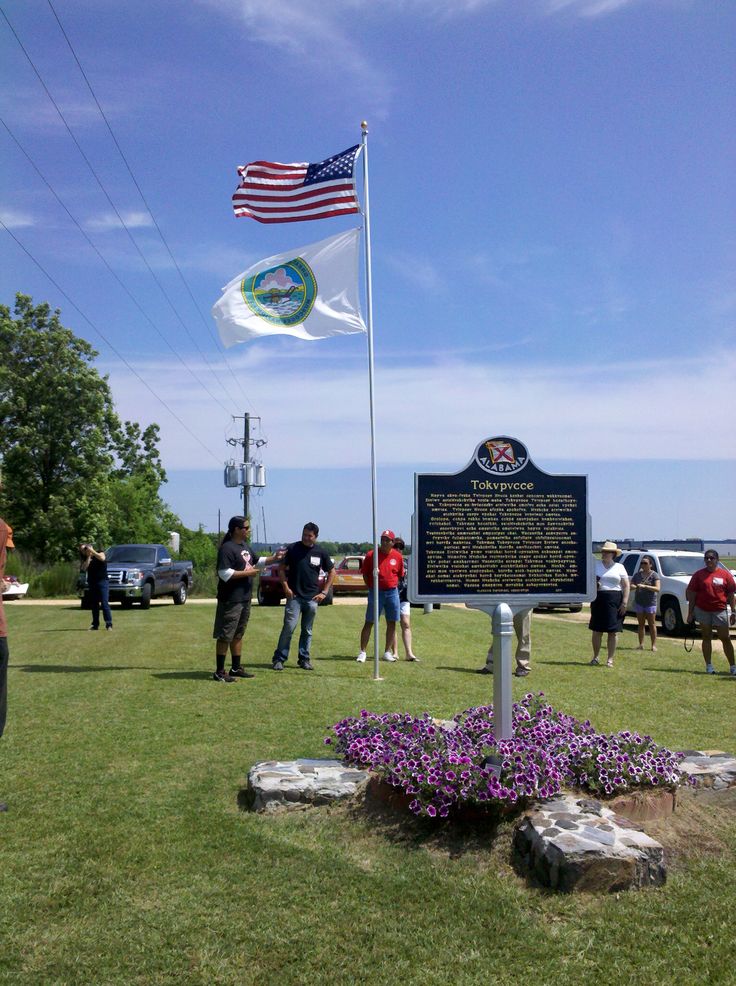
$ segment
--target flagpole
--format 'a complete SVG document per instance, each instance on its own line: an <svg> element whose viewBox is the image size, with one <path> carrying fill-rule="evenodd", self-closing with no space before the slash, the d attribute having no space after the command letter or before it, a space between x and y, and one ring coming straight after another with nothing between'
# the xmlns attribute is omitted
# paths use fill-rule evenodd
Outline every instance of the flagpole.
<svg viewBox="0 0 736 986"><path fill-rule="evenodd" d="M374 377L373 319L372 306L372 283L370 221L367 136L368 132L368 125L366 121L361 121L361 140L363 156L364 200L364 225L366 268L366 292L369 392L371 461L371 494L373 550L373 616L374 669L373 680L381 681L379 660L378 553L377 522L377 484L375 428Z"/></svg>

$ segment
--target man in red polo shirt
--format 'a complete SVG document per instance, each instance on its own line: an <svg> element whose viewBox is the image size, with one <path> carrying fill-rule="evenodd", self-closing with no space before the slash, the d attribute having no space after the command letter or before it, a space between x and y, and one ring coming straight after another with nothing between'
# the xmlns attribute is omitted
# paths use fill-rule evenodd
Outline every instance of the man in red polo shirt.
<svg viewBox="0 0 736 986"><path fill-rule="evenodd" d="M400 616L400 605L398 587L399 581L404 575L404 564L402 554L393 548L395 537L393 530L384 530L381 535L378 557L378 620L384 611L386 622L386 639L383 659L393 663L396 659L391 651L395 640L396 624ZM368 603L364 625L361 632L359 653L356 659L358 663L364 663L366 659L366 648L370 639L371 631L375 621L373 585L373 549L366 554L361 567L362 576L369 589Z"/></svg>
<svg viewBox="0 0 736 986"><path fill-rule="evenodd" d="M686 591L686 596L689 605L687 619L688 624L696 620L701 631L702 649L707 674L715 674L712 662L712 631L715 630L716 636L721 642L730 667L730 674L736 676L736 668L733 645L730 639L730 625L736 624L736 583L730 572L719 565L719 554L713 549L707 549L704 556L705 567L697 571L691 578ZM727 608L730 604L731 610L730 620Z"/></svg>

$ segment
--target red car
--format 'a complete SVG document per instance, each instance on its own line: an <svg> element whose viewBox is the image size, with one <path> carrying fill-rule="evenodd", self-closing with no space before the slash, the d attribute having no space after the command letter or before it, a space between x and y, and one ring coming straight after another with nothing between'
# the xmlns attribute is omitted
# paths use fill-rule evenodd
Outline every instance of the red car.
<svg viewBox="0 0 736 986"><path fill-rule="evenodd" d="M367 594L368 590L360 570L365 555L346 555L335 567L335 576L333 584L334 592L340 594Z"/></svg>
<svg viewBox="0 0 736 986"><path fill-rule="evenodd" d="M260 574L257 593L258 604L264 606L278 606L285 597L281 584L278 577L279 563L275 563L270 565L266 565ZM320 569L318 584L321 591L327 580L327 573ZM333 588L331 588L325 598L319 605L331 605L333 601Z"/></svg>

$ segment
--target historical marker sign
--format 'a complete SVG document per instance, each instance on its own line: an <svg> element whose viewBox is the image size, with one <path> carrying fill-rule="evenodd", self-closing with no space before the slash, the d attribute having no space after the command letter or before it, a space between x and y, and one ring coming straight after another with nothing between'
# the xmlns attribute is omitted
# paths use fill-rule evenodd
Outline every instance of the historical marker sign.
<svg viewBox="0 0 736 986"><path fill-rule="evenodd" d="M482 440L465 470L454 474L415 474L415 506L412 527L411 597L418 602L459 601L481 606L501 602L516 606L545 602L576 603L591 599L594 594L594 579L591 561L591 525L587 509L587 476L548 474L534 465L525 446L518 440L505 435Z"/></svg>

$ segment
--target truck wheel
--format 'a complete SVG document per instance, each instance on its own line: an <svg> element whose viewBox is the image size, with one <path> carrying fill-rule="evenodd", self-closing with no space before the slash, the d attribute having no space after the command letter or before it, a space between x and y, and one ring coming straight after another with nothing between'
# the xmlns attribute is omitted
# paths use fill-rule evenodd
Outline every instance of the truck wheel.
<svg viewBox="0 0 736 986"><path fill-rule="evenodd" d="M269 594L265 594L259 586L257 597L259 606L278 606L280 601L281 600Z"/></svg>
<svg viewBox="0 0 736 986"><path fill-rule="evenodd" d="M131 609L133 604L133 600L127 597L121 598L121 609Z"/></svg>
<svg viewBox="0 0 736 986"><path fill-rule="evenodd" d="M569 613L578 613L582 611L582 604L571 604L569 607Z"/></svg>
<svg viewBox="0 0 736 986"><path fill-rule="evenodd" d="M142 587L140 602L141 609L146 609L150 608L152 593L152 588L149 582Z"/></svg>
<svg viewBox="0 0 736 986"><path fill-rule="evenodd" d="M81 609L86 610L91 610L91 601L88 594L86 593L80 598L80 605Z"/></svg>
<svg viewBox="0 0 736 986"><path fill-rule="evenodd" d="M663 633L670 636L682 634L685 629L685 626L682 620L679 605L677 601L672 599L667 599L661 603L661 620Z"/></svg>
<svg viewBox="0 0 736 986"><path fill-rule="evenodd" d="M187 600L187 587L186 582L181 581L177 590L173 595L173 601L175 605L184 605Z"/></svg>

